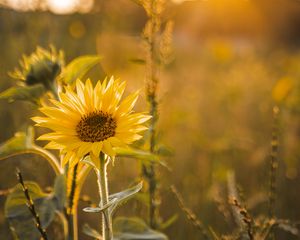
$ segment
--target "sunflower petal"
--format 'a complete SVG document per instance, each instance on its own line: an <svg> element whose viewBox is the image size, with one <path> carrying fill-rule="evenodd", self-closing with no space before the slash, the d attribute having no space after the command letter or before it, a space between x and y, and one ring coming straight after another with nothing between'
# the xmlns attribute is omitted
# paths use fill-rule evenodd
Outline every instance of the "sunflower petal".
<svg viewBox="0 0 300 240"><path fill-rule="evenodd" d="M82 142L82 143L77 152L77 156L80 157L81 157L87 154L91 151L92 143L88 142Z"/></svg>
<svg viewBox="0 0 300 240"><path fill-rule="evenodd" d="M117 117L118 116L122 116L121 115L129 113L133 108L138 98L140 91L141 90L139 90L125 98L119 106L116 112Z"/></svg>
<svg viewBox="0 0 300 240"><path fill-rule="evenodd" d="M113 149L109 141L107 140L106 139L103 143L103 149L102 151L107 155L113 157L117 154L116 153Z"/></svg>
<svg viewBox="0 0 300 240"><path fill-rule="evenodd" d="M92 145L92 151L95 156L99 156L103 146L103 142L94 142Z"/></svg>

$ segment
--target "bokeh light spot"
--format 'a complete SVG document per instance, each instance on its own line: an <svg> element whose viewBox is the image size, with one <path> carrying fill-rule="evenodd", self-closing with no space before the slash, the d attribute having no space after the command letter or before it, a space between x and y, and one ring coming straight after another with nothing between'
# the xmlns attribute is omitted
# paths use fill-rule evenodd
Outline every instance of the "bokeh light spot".
<svg viewBox="0 0 300 240"><path fill-rule="evenodd" d="M76 20L77 21L73 21L70 25L69 28L69 32L72 37L77 39L82 38L85 34L86 32L86 28L84 24L80 21Z"/></svg>

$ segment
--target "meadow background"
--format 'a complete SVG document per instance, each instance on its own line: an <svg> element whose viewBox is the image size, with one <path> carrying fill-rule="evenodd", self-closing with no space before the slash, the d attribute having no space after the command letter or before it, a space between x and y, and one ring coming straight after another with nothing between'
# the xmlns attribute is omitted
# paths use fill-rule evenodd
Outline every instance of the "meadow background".
<svg viewBox="0 0 300 240"><path fill-rule="evenodd" d="M175 23L173 41L174 59L160 74L159 99L159 125L161 141L172 150L172 156L165 159L171 169L159 168L161 204L160 214L165 220L177 212L179 218L168 228L164 230L170 239L200 239L200 233L186 220L169 188L173 183L183 195L186 203L208 227L212 225L216 231L226 233L234 226L233 222L226 219L226 212L220 212L220 201L226 203L226 176L229 169L234 171L240 188L253 216L267 212L268 179L272 131L272 108L276 103L281 109L279 116L280 141L278 177L278 194L275 211L278 217L300 221L299 194L300 172L300 0L226 0L184 1L176 0L168 2L167 18L172 18ZM128 91L144 87L145 67L130 60L144 57L145 53L140 35L146 21L145 12L131 0L97 1L78 1L78 8L67 14L58 14L52 11L40 9L42 1L20 1L0 1L0 92L14 85L14 80L9 78L7 72L13 70L22 54L30 54L38 46L47 47L51 44L64 51L67 61L84 54L98 54L104 57L100 64L89 73L94 80L103 79L105 73L128 81ZM0 162L0 190L8 189L16 184L15 167L21 168L25 180L35 180L45 188L53 183L54 174L44 160L32 155L24 155ZM11 137L16 131L25 129L28 124L33 124L30 118L36 114L33 106L24 102L9 103L0 100L0 143ZM134 160L119 159L109 173L113 193L125 187L139 175L139 166ZM0 196L0 239L12 239L2 211L6 196ZM119 210L118 215L146 215L134 200ZM82 202L79 207L79 226L88 221L91 226L96 226L96 217L80 211L86 205ZM97 187L87 183L83 191L97 201ZM278 239L298 239L289 234L278 231ZM147 107L143 93L138 102L138 110ZM14 10L7 5L17 3ZM80 239L90 239L80 233Z"/></svg>

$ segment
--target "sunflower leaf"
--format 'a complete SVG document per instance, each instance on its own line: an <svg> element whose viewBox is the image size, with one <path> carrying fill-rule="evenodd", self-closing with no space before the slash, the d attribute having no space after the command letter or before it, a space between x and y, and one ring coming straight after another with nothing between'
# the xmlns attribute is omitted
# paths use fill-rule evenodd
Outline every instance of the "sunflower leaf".
<svg viewBox="0 0 300 240"><path fill-rule="evenodd" d="M110 194L108 203L101 207L87 207L83 209L85 212L94 213L100 213L108 209L109 214L112 215L116 209L118 207L123 203L133 196L134 194L138 193L141 189L143 185L143 183L141 182L135 186L120 192L111 195ZM100 206L102 205L100 202Z"/></svg>
<svg viewBox="0 0 300 240"><path fill-rule="evenodd" d="M143 184L141 181L140 183L133 187L127 189L123 191L113 194L109 196L109 201L114 203L109 207L109 214L112 215L118 206L119 206L130 198L137 193L142 189Z"/></svg>
<svg viewBox="0 0 300 240"><path fill-rule="evenodd" d="M90 155L85 156L83 159L80 160L80 161L86 164L87 164L95 169L99 169L99 166L96 166L95 162L93 161L92 160Z"/></svg>
<svg viewBox="0 0 300 240"><path fill-rule="evenodd" d="M161 230L164 229L168 228L170 226L178 219L178 215L176 214L173 215L166 220L166 221L162 223L159 227Z"/></svg>
<svg viewBox="0 0 300 240"><path fill-rule="evenodd" d="M31 149L34 143L33 141L34 137L34 132L33 127L30 126L27 130L27 132L19 132L15 133L14 137L13 137L9 139L1 145L0 146L0 160L5 159L11 155L13 155L19 152Z"/></svg>
<svg viewBox="0 0 300 240"><path fill-rule="evenodd" d="M72 61L66 66L64 71L62 74L62 79L65 83L70 84L75 83L73 82L77 80L75 79L81 78L93 67L102 59L102 57L94 55L87 55L85 56L81 56L77 58L76 58Z"/></svg>
<svg viewBox="0 0 300 240"><path fill-rule="evenodd" d="M119 157L126 157L136 159L143 161L145 165L150 163L151 162L159 164L164 167L170 171L172 171L170 167L168 166L166 162L161 159L159 155L152 153L148 151L142 150L136 148L130 147L123 148L119 147L115 148L114 149Z"/></svg>
<svg viewBox="0 0 300 240"><path fill-rule="evenodd" d="M5 215L15 232L18 237L22 236L22 239L27 240L36 240L40 239L40 234L35 226L35 222L31 213L27 205L27 200L21 185L19 184L14 187L12 192L9 194L4 206ZM53 200L52 196L47 194L43 192L37 183L33 182L25 182L25 186L28 188L29 194L34 203L35 208L40 218L42 227L45 228L51 223L54 218L56 209L55 203Z"/></svg>
<svg viewBox="0 0 300 240"><path fill-rule="evenodd" d="M148 151L146 151L130 147L124 148L118 147L114 149L119 157L126 157L139 159L141 160L158 162L160 161L159 156L151 153Z"/></svg>
<svg viewBox="0 0 300 240"><path fill-rule="evenodd" d="M54 191L53 200L55 201L56 205L59 210L63 210L64 206L65 206L66 196L66 185L65 176L62 174L61 174L56 177L54 187Z"/></svg>
<svg viewBox="0 0 300 240"><path fill-rule="evenodd" d="M96 238L97 240L101 240L103 239L100 233L96 230L92 228L87 224L84 224L82 229L83 233L84 233L88 236L93 237L91 238Z"/></svg>
<svg viewBox="0 0 300 240"><path fill-rule="evenodd" d="M13 191L9 194L4 207L5 211L5 215L8 217L12 217L16 214L15 210L16 208L17 210L20 205L26 205L26 198L24 197L24 193L20 184L17 184L13 189ZM30 197L34 200L47 196L47 194L43 193L43 192L37 183L28 181L29 182L25 182L25 184L28 189Z"/></svg>
<svg viewBox="0 0 300 240"><path fill-rule="evenodd" d="M12 87L8 89L1 93L0 94L0 99L6 99L10 102L13 102L17 100L25 100L30 101L35 103L45 92L45 89L43 85L41 84L34 84L36 85L28 86L16 87Z"/></svg>
<svg viewBox="0 0 300 240"><path fill-rule="evenodd" d="M299 236L299 231L296 224L291 222L288 220L283 219L280 219L276 220L276 221L278 225L277 226L278 228L283 230L292 234L292 235Z"/></svg>
<svg viewBox="0 0 300 240"><path fill-rule="evenodd" d="M111 200L108 203L101 207L87 207L83 209L83 211L91 213L97 213L102 212L109 208L117 202L117 199L115 198Z"/></svg>
<svg viewBox="0 0 300 240"><path fill-rule="evenodd" d="M119 217L114 221L113 228L115 233L114 240L145 240L143 239L152 240L168 240L167 236L160 232L152 230L142 219L134 217L133 218Z"/></svg>

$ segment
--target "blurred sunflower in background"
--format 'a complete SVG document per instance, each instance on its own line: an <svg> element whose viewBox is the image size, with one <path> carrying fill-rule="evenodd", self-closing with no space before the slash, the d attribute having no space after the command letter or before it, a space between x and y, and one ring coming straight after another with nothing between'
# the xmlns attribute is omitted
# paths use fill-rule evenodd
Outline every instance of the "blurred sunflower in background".
<svg viewBox="0 0 300 240"><path fill-rule="evenodd" d="M66 91L59 94L60 101L51 100L54 106L44 106L39 110L47 116L43 117L36 117L32 118L38 125L53 130L53 132L45 134L39 137L39 140L47 140L51 142L45 147L74 153L77 160L86 155L91 153L98 157L101 152L113 158L116 154L114 147L125 147L129 144L141 138L142 138L141 132L147 129L143 124L152 117L144 113L133 113L132 110L138 98L139 91L128 96L120 103L127 82L116 80L113 77L109 80L105 79L102 84L99 80L94 89L89 79L85 84L78 79L76 83L76 91L70 87L66 87Z"/></svg>
<svg viewBox="0 0 300 240"><path fill-rule="evenodd" d="M59 75L64 64L64 55L63 51L57 51L55 47L51 46L49 51L41 47L37 47L36 51L29 56L24 55L20 61L20 69L15 67L14 71L8 74L13 78L20 80L20 85L24 85L30 86L38 84L42 84L47 90L53 90L53 86L55 78Z"/></svg>

